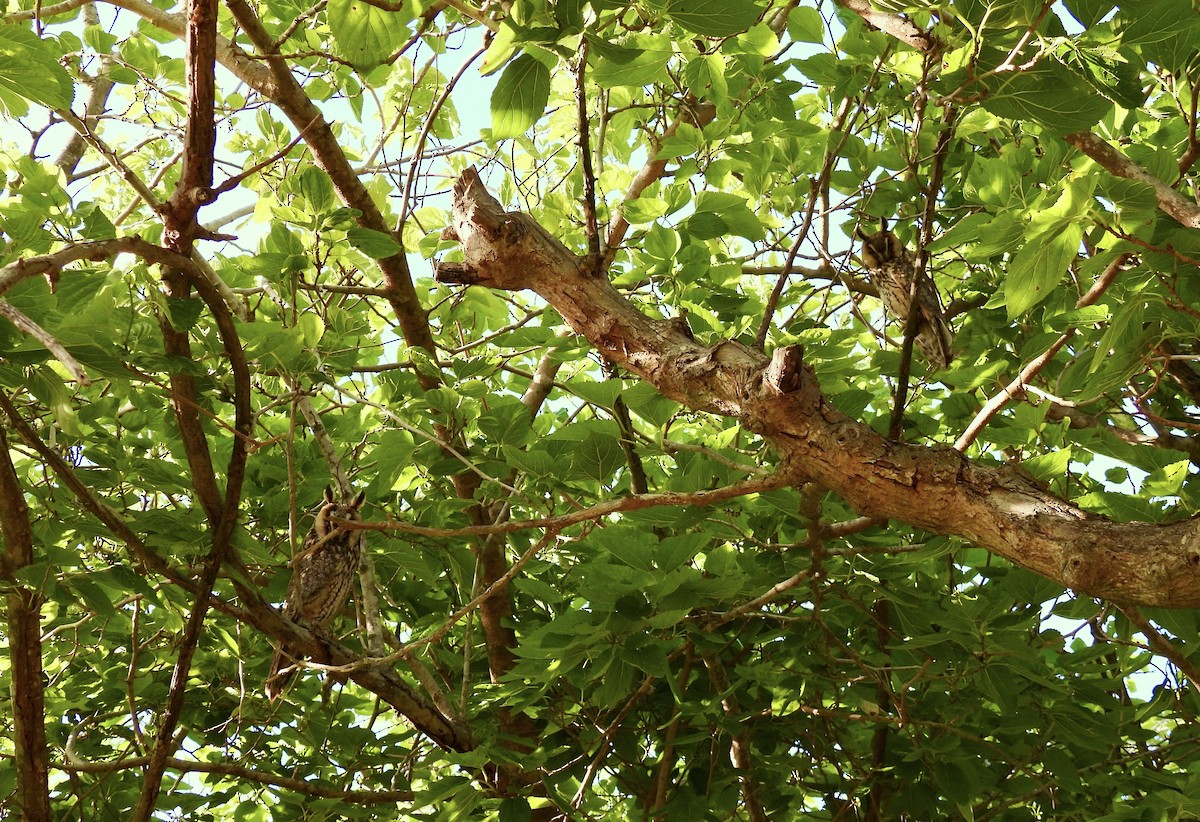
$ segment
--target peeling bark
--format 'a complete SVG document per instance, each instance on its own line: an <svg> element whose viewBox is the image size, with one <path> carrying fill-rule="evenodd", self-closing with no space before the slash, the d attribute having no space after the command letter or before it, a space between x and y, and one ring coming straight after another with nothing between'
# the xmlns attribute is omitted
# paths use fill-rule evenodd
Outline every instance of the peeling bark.
<svg viewBox="0 0 1200 822"><path fill-rule="evenodd" d="M780 349L771 360L734 340L701 347L671 322L644 315L603 278L526 214L504 211L471 168L457 181L450 234L461 242L466 261L438 265L437 276L441 282L479 285L506 290L533 289L602 354L650 383L665 396L697 410L733 417L771 443L787 467L838 493L863 516L891 518L939 534L959 536L1021 566L1079 592L1132 604L1179 608L1200 606L1200 520L1169 524L1115 523L1088 513L1046 491L1017 469L978 463L945 446L922 447L888 441L866 425L842 414L824 398L812 369L802 363L799 348Z"/></svg>

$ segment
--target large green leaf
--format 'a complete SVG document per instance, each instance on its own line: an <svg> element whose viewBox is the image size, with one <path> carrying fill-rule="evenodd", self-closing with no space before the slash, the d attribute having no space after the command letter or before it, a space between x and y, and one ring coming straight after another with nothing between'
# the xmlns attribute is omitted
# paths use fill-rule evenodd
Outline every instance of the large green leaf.
<svg viewBox="0 0 1200 822"><path fill-rule="evenodd" d="M491 97L492 135L494 139L504 139L514 137L524 133L540 119L545 110L550 90L550 71L542 62L527 54L522 54L512 61L505 69L498 81Z"/></svg>
<svg viewBox="0 0 1200 822"><path fill-rule="evenodd" d="M20 117L28 112L27 100L51 108L66 108L70 106L73 94L73 85L70 78L58 62L58 56L50 47L51 41L41 40L32 32L17 24L0 25L0 114L10 117Z"/></svg>
<svg viewBox="0 0 1200 822"><path fill-rule="evenodd" d="M1004 293L1009 317L1014 318L1022 315L1047 297L1054 290L1065 275L1071 263L1078 255L1083 234L1082 226L1072 224L1064 226L1059 230L1045 232L1031 236L1010 263L1004 283Z"/></svg>
<svg viewBox="0 0 1200 822"><path fill-rule="evenodd" d="M661 79L665 76L666 65L675 52L670 38L663 35L633 35L619 44L610 43L594 36L589 38L592 47L590 61L593 73L591 78L602 87L629 86L640 87Z"/></svg>
<svg viewBox="0 0 1200 822"><path fill-rule="evenodd" d="M388 11L359 0L330 0L327 9L329 25L341 56L360 67L370 67L380 64L396 50L408 36L408 23L413 17L414 3L404 3L398 11Z"/></svg>
<svg viewBox="0 0 1200 822"><path fill-rule="evenodd" d="M1120 17L1128 22L1122 33L1122 44L1133 46L1146 58L1172 71L1183 71L1200 49L1200 18L1191 4L1177 0L1152 0L1123 11Z"/></svg>
<svg viewBox="0 0 1200 822"><path fill-rule="evenodd" d="M989 93L982 102L983 106L999 116L1039 123L1055 133L1061 135L1089 129L1111 109L1111 103L1095 93L1079 75L1054 60L1044 60L1032 69L1011 71L999 75L988 83Z"/></svg>
<svg viewBox="0 0 1200 822"><path fill-rule="evenodd" d="M1059 197L1052 206L1038 210L1029 223L1025 245L1014 257L1008 267L1004 283L1004 294L1010 320L1020 316L1049 296L1063 278L1071 264L1081 252L1084 222L1092 207L1091 195L1096 185L1095 177L1067 181L1063 186Z"/></svg>
<svg viewBox="0 0 1200 822"><path fill-rule="evenodd" d="M761 6L750 0L671 0L667 6L667 12L675 21L685 28L700 35L715 37L726 37L741 33L751 27L763 11Z"/></svg>

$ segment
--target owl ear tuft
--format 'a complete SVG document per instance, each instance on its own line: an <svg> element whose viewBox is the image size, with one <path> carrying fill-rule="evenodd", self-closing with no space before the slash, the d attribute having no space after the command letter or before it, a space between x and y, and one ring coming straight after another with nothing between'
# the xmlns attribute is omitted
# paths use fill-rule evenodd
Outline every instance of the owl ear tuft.
<svg viewBox="0 0 1200 822"><path fill-rule="evenodd" d="M324 489L323 497L325 503L334 503L335 499L333 491L331 487L327 485Z"/></svg>
<svg viewBox="0 0 1200 822"><path fill-rule="evenodd" d="M365 490L360 491L351 504L351 507L357 510L361 508L365 501Z"/></svg>

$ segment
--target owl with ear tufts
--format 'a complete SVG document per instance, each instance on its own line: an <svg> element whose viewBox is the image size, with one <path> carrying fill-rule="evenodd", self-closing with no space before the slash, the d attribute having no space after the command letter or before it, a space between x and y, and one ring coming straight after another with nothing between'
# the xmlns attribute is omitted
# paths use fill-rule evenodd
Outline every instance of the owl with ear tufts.
<svg viewBox="0 0 1200 822"><path fill-rule="evenodd" d="M360 567L363 531L346 527L335 521L357 522L361 519L360 512L366 493L361 491L352 501L339 503L335 499L332 489L326 486L323 503L300 549L291 562L293 572L283 613L290 619L303 622L317 631L323 631L341 610L349 594ZM276 699L294 674L294 659L280 647L275 652L265 689L270 700Z"/></svg>
<svg viewBox="0 0 1200 822"><path fill-rule="evenodd" d="M886 220L881 220L881 230L869 235L858 228L855 233L862 241L860 256L878 290L886 311L903 329L907 328L910 312L915 308L917 313L914 342L933 370L941 370L947 367L953 356L952 348L953 334L945 315L937 288L927 276L920 276L914 291L913 282L917 272L914 259L897 236L888 230Z"/></svg>

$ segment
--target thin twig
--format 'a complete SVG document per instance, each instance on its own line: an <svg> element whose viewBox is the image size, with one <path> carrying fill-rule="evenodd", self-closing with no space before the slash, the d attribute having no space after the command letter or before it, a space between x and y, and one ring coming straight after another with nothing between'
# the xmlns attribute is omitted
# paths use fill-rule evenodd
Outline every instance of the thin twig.
<svg viewBox="0 0 1200 822"><path fill-rule="evenodd" d="M1168 659L1182 672L1186 675L1189 685L1200 694L1200 670L1183 651L1159 632L1137 607L1130 605L1117 605L1124 615L1146 636L1150 649Z"/></svg>
<svg viewBox="0 0 1200 822"><path fill-rule="evenodd" d="M1075 333L1077 329L1071 328L1065 332L1040 355L1029 362L1011 382L989 400L977 414L952 447L961 452L971 445L990 421L1010 399L1023 392L1025 385L1050 362L1057 353ZM1076 307L1081 308L1095 303L1114 280L1131 254L1125 253L1117 256L1104 270L1087 293L1077 301Z"/></svg>
<svg viewBox="0 0 1200 822"><path fill-rule="evenodd" d="M0 299L0 315L11 322L14 326L28 334L42 344L67 370L80 385L87 386L92 383L83 368L61 343L18 309L6 301Z"/></svg>

